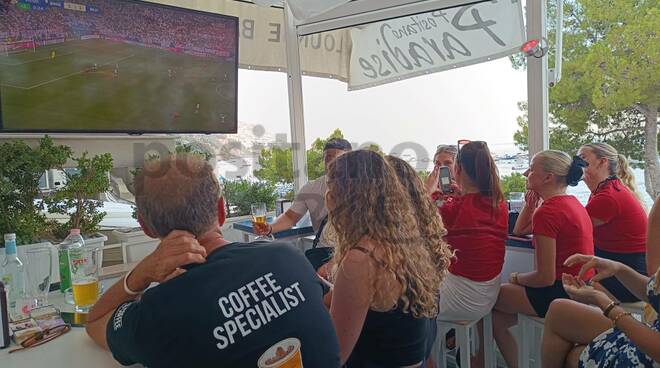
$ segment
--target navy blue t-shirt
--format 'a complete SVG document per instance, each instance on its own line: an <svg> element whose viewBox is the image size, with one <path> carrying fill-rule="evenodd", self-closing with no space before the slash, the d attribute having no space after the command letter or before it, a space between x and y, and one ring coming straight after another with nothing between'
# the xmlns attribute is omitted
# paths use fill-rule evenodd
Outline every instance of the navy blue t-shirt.
<svg viewBox="0 0 660 368"><path fill-rule="evenodd" d="M124 303L116 310L107 327L107 341L115 359L124 365L140 363L150 367L211 367L216 368L257 367L257 361L267 350L280 341L291 338L298 339L304 367L327 368L339 368L339 349L336 335L329 314L322 301L324 286L302 254L292 246L284 243L232 243L217 249L208 256L206 263L192 267L185 273L146 292L139 301Z"/></svg>

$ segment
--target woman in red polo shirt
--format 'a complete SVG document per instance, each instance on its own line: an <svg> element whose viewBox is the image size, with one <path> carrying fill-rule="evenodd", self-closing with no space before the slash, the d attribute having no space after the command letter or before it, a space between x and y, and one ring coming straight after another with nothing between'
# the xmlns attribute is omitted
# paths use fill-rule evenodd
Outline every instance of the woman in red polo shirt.
<svg viewBox="0 0 660 368"><path fill-rule="evenodd" d="M476 141L467 144L461 148L456 157L455 176L461 195L452 196L450 200L445 200L439 209L447 233L444 239L455 253L449 271L440 287L440 294L438 320L479 320L490 312L497 298L500 286L500 275L504 261L505 248L508 226L508 211L500 185L497 169L485 142ZM483 354L479 354L480 360Z"/></svg>
<svg viewBox="0 0 660 368"><path fill-rule="evenodd" d="M647 216L645 209L636 190L636 183L632 172L629 167L627 159L607 143L591 143L581 147L577 154L590 164L584 171L584 180L592 193L586 206L594 228L595 255L620 262L630 267L641 274L646 275L646 238ZM636 302L640 300L626 288L615 278L602 279L600 283L609 293L621 302Z"/></svg>
<svg viewBox="0 0 660 368"><path fill-rule="evenodd" d="M580 266L567 267L563 264L566 259L575 253L593 254L593 242L591 221L585 209L574 196L566 194L567 185L576 186L582 176L585 162L578 157L572 159L564 152L553 150L546 150L535 155L528 170L524 174L527 178L527 188L530 192L526 197L526 203L516 223L513 233L520 234L532 233L535 246L536 270L526 273L512 273L509 278L509 283L502 285L493 313L493 333L500 350L509 367L517 367L517 343L508 329L517 323L517 314L521 313L533 316L544 317L551 302L556 299L569 297L562 285L562 273L578 275ZM539 199L544 201L538 207Z"/></svg>

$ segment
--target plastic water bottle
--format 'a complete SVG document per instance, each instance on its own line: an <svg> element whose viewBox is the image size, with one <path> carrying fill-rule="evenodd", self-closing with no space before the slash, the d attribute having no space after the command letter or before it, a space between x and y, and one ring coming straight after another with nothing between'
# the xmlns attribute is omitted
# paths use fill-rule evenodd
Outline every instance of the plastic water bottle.
<svg viewBox="0 0 660 368"><path fill-rule="evenodd" d="M70 264L69 260L71 250L77 248L82 248L84 245L84 240L80 233L80 229L71 229L69 234L58 246L58 256L60 276L60 290L63 294L72 287L71 279Z"/></svg>
<svg viewBox="0 0 660 368"><path fill-rule="evenodd" d="M5 258L2 264L2 281L5 287L7 293L9 314L12 319L22 314L19 307L23 300L25 288L24 279L24 267L23 263L17 256L16 235L12 233L4 235L5 253Z"/></svg>

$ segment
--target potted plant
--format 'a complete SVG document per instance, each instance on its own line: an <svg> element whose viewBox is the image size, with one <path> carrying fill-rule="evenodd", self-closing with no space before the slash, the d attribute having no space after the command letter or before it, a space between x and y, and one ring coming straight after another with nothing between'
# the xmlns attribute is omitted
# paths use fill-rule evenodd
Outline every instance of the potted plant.
<svg viewBox="0 0 660 368"><path fill-rule="evenodd" d="M107 214L102 210L103 202L94 198L108 190L110 186L109 175L113 167L113 160L111 155L107 153L91 157L85 152L80 157L72 159L77 163L77 168L64 170L67 181L64 186L45 198L45 202L49 213L63 216L68 220L55 223L52 227L52 234L55 239L60 240L65 238L71 229L78 228L89 246L102 247L107 238L99 232L99 224Z"/></svg>
<svg viewBox="0 0 660 368"><path fill-rule="evenodd" d="M28 249L52 244L47 240L54 222L49 220L44 213L45 203L40 199L43 195L39 187L40 178L50 169L61 168L67 161L71 154L71 150L68 146L54 145L53 140L45 135L36 147L31 147L22 140L11 141L0 144L0 234L15 233L17 237L18 251L18 256L24 260ZM4 258L4 242L0 246L0 259ZM53 256L52 268L57 270L57 257Z"/></svg>
<svg viewBox="0 0 660 368"><path fill-rule="evenodd" d="M17 245L25 245L44 241L48 236L52 225L43 212L45 205L39 198L43 195L39 187L39 180L47 170L62 167L71 155L71 150L68 146L55 145L50 137L46 136L40 140L39 145L34 149L21 140L2 143L0 147L0 234L9 233L17 233Z"/></svg>

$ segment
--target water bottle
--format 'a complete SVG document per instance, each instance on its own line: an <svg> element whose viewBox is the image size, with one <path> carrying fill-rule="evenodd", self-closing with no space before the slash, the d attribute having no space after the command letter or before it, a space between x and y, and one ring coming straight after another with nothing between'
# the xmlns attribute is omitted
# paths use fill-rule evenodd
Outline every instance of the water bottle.
<svg viewBox="0 0 660 368"><path fill-rule="evenodd" d="M72 287L69 257L72 249L80 248L84 246L84 240L80 233L80 229L71 229L69 234L58 246L58 254L60 277L60 292L64 293Z"/></svg>
<svg viewBox="0 0 660 368"><path fill-rule="evenodd" d="M25 289L24 278L24 265L17 256L16 235L12 233L4 235L5 251L5 258L2 264L2 283L4 284L7 294L9 314L12 320L21 315L20 304L22 303Z"/></svg>

